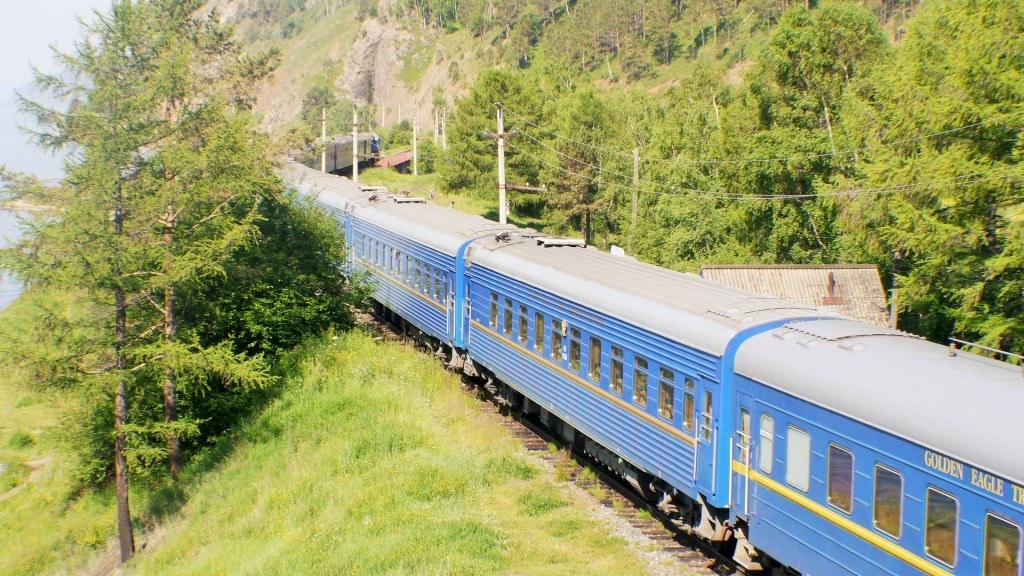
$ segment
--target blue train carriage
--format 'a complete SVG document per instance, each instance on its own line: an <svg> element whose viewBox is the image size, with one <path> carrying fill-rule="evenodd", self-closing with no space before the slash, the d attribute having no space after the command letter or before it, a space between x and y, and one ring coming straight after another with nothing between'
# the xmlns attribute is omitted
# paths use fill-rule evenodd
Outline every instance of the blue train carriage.
<svg viewBox="0 0 1024 576"><path fill-rule="evenodd" d="M414 198L378 192L368 202L354 205L351 219L351 249L355 271L366 271L374 287L373 296L377 312L402 327L406 333L421 340L440 354L450 354L456 343L456 317L462 300L456 279L456 256L464 246L479 237L499 233L510 228L483 218L440 207L421 198ZM458 354L452 354L454 367L460 367Z"/></svg>
<svg viewBox="0 0 1024 576"><path fill-rule="evenodd" d="M578 241L562 241L525 232L477 241L466 251L465 266L471 304L466 320L470 361L484 367L513 389L502 392L511 405L528 412L534 412L609 467L626 477L649 497L674 506L686 521L710 536L728 516L732 408L731 374L723 373L723 361L747 335L777 327L794 318L829 316L828 312L754 294L581 246Z"/></svg>
<svg viewBox="0 0 1024 576"><path fill-rule="evenodd" d="M849 320L794 323L747 340L737 354L736 434L732 464L734 512L747 525L749 542L802 574L823 575L898 574L1020 576L1024 517L1024 459L1018 451L1024 435L1024 380L1019 367L951 350L902 333Z"/></svg>
<svg viewBox="0 0 1024 576"><path fill-rule="evenodd" d="M280 168L279 173L286 183L302 197L311 198L316 206L324 210L338 221L345 237L348 250L346 264L346 272L350 272L353 257L350 220L352 211L357 203L365 203L373 193L345 178L312 169L298 162L290 161Z"/></svg>

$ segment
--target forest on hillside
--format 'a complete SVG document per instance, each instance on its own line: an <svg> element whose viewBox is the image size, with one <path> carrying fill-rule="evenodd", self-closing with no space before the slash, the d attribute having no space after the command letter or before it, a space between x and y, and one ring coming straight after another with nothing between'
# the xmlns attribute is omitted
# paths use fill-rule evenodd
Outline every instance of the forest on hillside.
<svg viewBox="0 0 1024 576"><path fill-rule="evenodd" d="M898 291L901 327L943 343L952 336L1019 353L1024 352L1024 209L1021 129L1024 118L1024 5L1018 1L929 2L894 29L877 12L891 3L831 2L810 7L798 2L781 12L755 57L733 56L695 61L690 76L674 78L663 91L579 81L587 65L582 57L561 47L581 44L549 36L538 45L540 66L509 67L481 74L468 97L459 102L448 140L453 143L439 167L443 188L470 194L492 194L495 180L493 143L473 136L493 127L496 101L504 104L506 131L518 130L508 147L509 182L545 184L547 193L512 195L513 213L539 218L548 231L582 236L599 247L617 243L647 262L690 271L709 263L875 263ZM600 35L583 8L604 3L580 3L558 35ZM638 183L634 187L634 149L638 151Z"/></svg>
<svg viewBox="0 0 1024 576"><path fill-rule="evenodd" d="M620 245L642 260L690 272L705 264L754 263L875 263L885 284L897 292L901 328L943 343L951 336L1016 353L1024 352L1024 247L1021 128L1024 123L1024 1L847 0L521 0L499 3L488 0L400 0L393 2L326 0L241 0L238 21L257 22L279 39L301 34L304 28L333 18L380 19L417 32L438 47L453 39L481 60L480 73L466 78L466 61L450 62L449 88L468 84L468 94L448 105L444 94L435 94L435 105L447 113L447 151L424 147L444 192L494 198L496 173L494 143L479 134L495 130L495 103L503 102L506 130L518 132L507 146L509 182L547 186L546 193L516 192L510 196L513 217L556 233L582 236L597 246ZM373 124L376 103L350 101L326 82L309 90L301 117L313 118L324 104L345 119L356 104ZM407 124L380 130L402 142L412 132ZM634 149L638 180L634 186Z"/></svg>

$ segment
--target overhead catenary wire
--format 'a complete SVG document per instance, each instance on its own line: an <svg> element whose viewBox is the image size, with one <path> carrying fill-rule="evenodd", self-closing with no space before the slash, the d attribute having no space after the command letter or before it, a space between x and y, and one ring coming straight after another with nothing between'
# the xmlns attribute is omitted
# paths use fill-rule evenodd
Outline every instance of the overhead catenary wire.
<svg viewBox="0 0 1024 576"><path fill-rule="evenodd" d="M689 198L713 200L747 200L754 201L796 199L809 199L827 197L849 197L909 193L920 189L945 188L1005 179L1005 174L993 175L991 171L961 175L940 179L872 188L844 188L826 192L791 194L748 194L698 189L647 182L663 190L640 188L641 193L682 196ZM509 147L549 167L566 174L582 178L602 185L631 190L633 186L575 172L551 162L518 146L508 143ZM623 175L608 171L563 154L577 162L605 173L621 176Z"/></svg>
<svg viewBox="0 0 1024 576"><path fill-rule="evenodd" d="M849 157L866 151L907 144L939 137L980 127L997 121L1024 115L1024 110L1020 110L1003 114L968 125L901 140L885 142L876 145L840 150L833 152L810 155L763 158L723 159L713 160L693 160L677 158L658 158L644 157L643 161L650 161L677 164L708 165L773 163L794 162L834 157ZM520 121L558 139L606 153L618 156L632 158L632 151L628 152L606 148L594 144L583 142L564 136L535 124L523 116L507 108L506 112Z"/></svg>

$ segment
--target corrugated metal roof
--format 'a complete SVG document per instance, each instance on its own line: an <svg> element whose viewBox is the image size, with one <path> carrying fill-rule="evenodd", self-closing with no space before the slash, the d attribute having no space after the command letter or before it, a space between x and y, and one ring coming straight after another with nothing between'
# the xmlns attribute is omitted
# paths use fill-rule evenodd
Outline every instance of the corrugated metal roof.
<svg viewBox="0 0 1024 576"><path fill-rule="evenodd" d="M823 306L831 308L845 316L880 326L888 326L888 316L887 301L876 265L829 265L727 265L702 267L701 276L716 282L759 293L768 294L810 306Z"/></svg>
<svg viewBox="0 0 1024 576"><path fill-rule="evenodd" d="M377 161L376 165L379 167L394 167L411 162L413 158L413 150L402 152L385 157L383 157Z"/></svg>

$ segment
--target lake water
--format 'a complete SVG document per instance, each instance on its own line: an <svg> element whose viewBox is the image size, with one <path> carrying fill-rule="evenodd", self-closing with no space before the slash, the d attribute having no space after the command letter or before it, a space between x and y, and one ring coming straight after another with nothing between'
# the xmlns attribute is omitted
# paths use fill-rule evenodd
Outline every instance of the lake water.
<svg viewBox="0 0 1024 576"><path fill-rule="evenodd" d="M19 237L20 233L19 221L15 212L4 210L0 210L0 246L6 245ZM21 283L9 274L0 270L0 309L3 309L15 299L21 291Z"/></svg>

